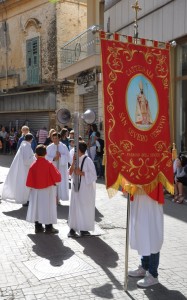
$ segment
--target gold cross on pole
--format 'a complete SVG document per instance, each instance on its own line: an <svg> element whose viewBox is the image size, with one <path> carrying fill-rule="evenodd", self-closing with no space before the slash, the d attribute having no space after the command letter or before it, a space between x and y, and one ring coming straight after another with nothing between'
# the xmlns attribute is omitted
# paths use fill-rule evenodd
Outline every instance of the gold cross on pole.
<svg viewBox="0 0 187 300"><path fill-rule="evenodd" d="M135 15L134 30L134 37L137 38L138 38L138 22L137 24L138 18L138 12L143 9L139 6L138 0L136 0L135 4L131 6L135 11Z"/></svg>
<svg viewBox="0 0 187 300"><path fill-rule="evenodd" d="M136 14L135 21L137 21L137 16L139 11L143 9L139 6L138 0L135 1L137 2L133 5L132 6L132 7L135 11Z"/></svg>

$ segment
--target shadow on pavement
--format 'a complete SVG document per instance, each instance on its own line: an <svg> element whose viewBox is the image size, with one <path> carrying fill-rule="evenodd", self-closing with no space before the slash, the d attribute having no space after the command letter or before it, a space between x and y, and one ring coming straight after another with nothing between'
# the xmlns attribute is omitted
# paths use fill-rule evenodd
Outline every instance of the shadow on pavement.
<svg viewBox="0 0 187 300"><path fill-rule="evenodd" d="M122 290L123 290L123 288L122 284L118 281L114 275L109 269L110 268L116 268L118 264L116 263L119 259L118 253L115 251L107 244L104 241L97 237L88 237L86 238L81 238L77 239L77 242L81 244L81 246L85 248L84 249L83 253L87 256L88 256L97 264L101 267L111 281L116 287L117 289ZM106 285L96 288L92 289L92 291L95 295L104 294L106 293ZM108 298L109 300L112 294L112 285L110 285L110 288L108 285Z"/></svg>
<svg viewBox="0 0 187 300"><path fill-rule="evenodd" d="M18 209L6 212L1 212L4 214L11 217L23 220L26 220L27 211L27 207L22 207ZM57 208L57 218L60 219L68 220L69 208L69 206L61 205L60 204ZM98 210L96 207L96 214L95 218L96 222L101 222L103 217L104 217Z"/></svg>
<svg viewBox="0 0 187 300"><path fill-rule="evenodd" d="M186 300L186 298L185 296L181 294L181 292L174 290L169 290L164 286L161 284L157 284L159 285L152 286L146 289L144 289L144 292L146 296L146 299L155 300ZM138 288L136 282L141 278L132 278L130 277L128 281L128 289L127 294L129 297L129 298L133 300L134 298L132 294L131 296L131 291L133 291L139 289L143 290L143 288Z"/></svg>
<svg viewBox="0 0 187 300"><path fill-rule="evenodd" d="M104 285L98 288L94 288L92 289L92 293L99 297L103 299L114 299L112 292L112 288L113 288L112 284L104 284Z"/></svg>
<svg viewBox="0 0 187 300"><path fill-rule="evenodd" d="M10 211L2 212L4 214L10 217L17 218L17 219L26 220L27 211L27 207L22 207L19 209Z"/></svg>
<svg viewBox="0 0 187 300"><path fill-rule="evenodd" d="M166 199L165 197L165 203L163 207L164 211L164 214L168 215L174 218L178 219L182 221L187 222L187 205L185 204L180 204L174 203L170 200L173 198L169 199Z"/></svg>
<svg viewBox="0 0 187 300"><path fill-rule="evenodd" d="M57 208L57 218L59 219L63 219L68 220L69 210L69 205L58 205Z"/></svg>
<svg viewBox="0 0 187 300"><path fill-rule="evenodd" d="M5 167L9 168L14 158L14 155L8 155L8 154L6 155L0 154L0 165L1 167Z"/></svg>
<svg viewBox="0 0 187 300"><path fill-rule="evenodd" d="M100 212L96 207L95 210L95 221L97 222L101 222L102 220L103 217L104 219L104 215L100 213Z"/></svg>
<svg viewBox="0 0 187 300"><path fill-rule="evenodd" d="M150 288L145 290L144 292L148 299L153 300L167 300L165 299L172 300L186 300L186 298L185 296L181 294L181 292L174 290L169 290L164 286L161 284L150 287Z"/></svg>
<svg viewBox="0 0 187 300"><path fill-rule="evenodd" d="M27 211L27 207L21 207L20 209L9 211L3 212L4 215L5 213L5 215L19 219L26 220ZM57 218L59 219L63 219L67 220L68 219L69 207L70 206L59 205L57 208Z"/></svg>
<svg viewBox="0 0 187 300"><path fill-rule="evenodd" d="M70 249L72 248L67 247L63 245L63 241L60 239L58 235L54 235L50 234L41 233L39 234L28 234L28 236L32 241L35 245L33 245L33 252L34 252L39 256L43 258L45 258L49 260L51 265L54 266L59 266L63 265L64 260L68 259L76 253Z"/></svg>

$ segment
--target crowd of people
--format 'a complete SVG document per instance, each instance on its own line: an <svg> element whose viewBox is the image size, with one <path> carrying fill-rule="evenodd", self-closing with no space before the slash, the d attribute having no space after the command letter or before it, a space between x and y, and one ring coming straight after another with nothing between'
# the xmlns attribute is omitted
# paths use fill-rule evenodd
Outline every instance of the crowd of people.
<svg viewBox="0 0 187 300"><path fill-rule="evenodd" d="M14 154L16 153L17 145L18 141L21 136L21 130L18 131L17 132L13 126L10 130L6 129L6 127L2 125L0 125L0 151L4 154Z"/></svg>
<svg viewBox="0 0 187 300"><path fill-rule="evenodd" d="M88 125L88 128L86 132L87 146L88 147L87 154L92 160L95 166L98 178L104 178L104 167L103 163L104 145L104 141L101 137L100 133L97 129L97 124ZM16 154L19 148L21 143L24 139L25 135L30 132L29 127L25 125L17 130L13 127L9 130L6 126L0 125L0 153L5 154ZM36 146L39 144L43 144L47 146L52 143L52 135L56 130L51 128L48 133L46 126L40 129L34 135L32 132L33 136L31 145L32 149L35 153ZM67 146L68 150L71 151L74 147L74 130L66 126L60 130L59 135L59 141ZM80 141L83 138L79 137Z"/></svg>
<svg viewBox="0 0 187 300"><path fill-rule="evenodd" d="M37 132L35 137L31 134L28 126L24 125L21 129L21 134L19 138L15 130L15 138L16 144L15 149L15 156L10 168L3 187L2 196L3 200L10 201L21 204L28 207L27 217L26 220L35 224L35 233L43 232L56 234L59 231L52 226L57 223L57 211L56 206L64 200L69 200L69 178L71 177L71 198L68 223L70 227L69 237L76 236L78 232L81 236L90 235L90 231L94 231L96 184L97 177L104 177L104 168L102 164L102 158L104 150L104 142L100 137L100 132L97 131L97 126L94 124L89 127L88 142L84 142L81 136L79 136L79 147L78 151L79 161L79 166L74 167L76 158L74 146L74 130L63 127L59 133L54 129L50 129L49 132L44 127ZM10 135L3 125L0 132L2 144L1 143L2 152L6 154L5 142ZM74 184L76 175L78 177L79 185L79 189L75 191ZM45 204L40 200L45 198ZM92 158L90 149L92 146Z"/></svg>
<svg viewBox="0 0 187 300"><path fill-rule="evenodd" d="M178 157L174 160L173 166L174 176L174 195L173 202L177 203L178 204L182 204L184 201L184 190L187 185L187 156L183 154L185 153L180 153Z"/></svg>

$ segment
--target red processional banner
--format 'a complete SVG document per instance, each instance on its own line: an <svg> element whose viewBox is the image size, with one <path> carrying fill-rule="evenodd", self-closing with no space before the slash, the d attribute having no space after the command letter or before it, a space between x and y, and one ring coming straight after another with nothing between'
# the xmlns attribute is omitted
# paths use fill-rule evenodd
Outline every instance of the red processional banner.
<svg viewBox="0 0 187 300"><path fill-rule="evenodd" d="M169 90L170 72L169 63L170 45L166 43L162 43L162 49L156 41L147 46L148 42L144 39L138 39L138 43L134 43L132 37L126 37L121 42L122 36L115 34L113 40L106 38L106 33L101 32L102 69L103 75L105 142L105 155L106 181L107 189L113 189L117 190L120 186L133 195L139 185L148 193L152 192L159 183L162 183L169 192L173 193L173 179L172 158L170 137L169 118Z"/></svg>

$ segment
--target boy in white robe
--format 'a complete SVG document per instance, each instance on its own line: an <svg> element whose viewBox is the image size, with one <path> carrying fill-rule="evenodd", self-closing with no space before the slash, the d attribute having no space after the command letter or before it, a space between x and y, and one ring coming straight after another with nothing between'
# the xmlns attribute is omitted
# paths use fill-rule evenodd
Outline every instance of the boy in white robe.
<svg viewBox="0 0 187 300"><path fill-rule="evenodd" d="M36 155L37 159L30 168L28 174L26 184L30 189L29 201L29 205L26 220L29 222L35 223L35 233L39 233L44 231L42 224L45 224L45 233L50 233L54 234L58 233L58 230L54 228L52 224L57 224L56 194L56 184L61 181L61 175L57 169L52 163L45 159L46 152L46 148L43 144L36 146Z"/></svg>
<svg viewBox="0 0 187 300"><path fill-rule="evenodd" d="M25 135L25 139L21 144L17 152L11 165L3 187L2 194L2 199L5 200L16 203L25 205L27 203L29 196L29 190L26 186L26 180L29 169L29 168L34 161L35 161L35 157L33 151L31 147L33 136L31 133L29 133Z"/></svg>
<svg viewBox="0 0 187 300"><path fill-rule="evenodd" d="M48 146L47 147L47 152L46 159L52 162L54 165L59 171L60 172L63 179L57 188L57 201L58 203L60 199L63 200L69 200L69 179L68 168L68 164L70 161L70 156L68 148L63 143L59 142L60 136L56 131L52 135L52 139L53 143Z"/></svg>
<svg viewBox="0 0 187 300"><path fill-rule="evenodd" d="M68 235L70 237L76 236L76 232L78 232L83 236L90 235L89 231L94 231L95 221L95 207L96 187L96 183L97 177L95 167L93 161L87 156L85 154L87 147L86 143L83 141L79 141L79 168L75 170L75 156L72 164L69 170L69 173L72 177L71 202L70 200L69 217L68 224L70 228L70 231ZM74 186L73 180L75 175L79 177L79 189L76 193Z"/></svg>
<svg viewBox="0 0 187 300"><path fill-rule="evenodd" d="M141 256L141 265L139 265L138 269L127 272L130 277L144 277L137 282L137 286L146 288L159 283L158 278L158 271L160 251L163 243L163 202L164 204L163 188L161 184L157 184L159 185L148 195L140 188L134 196L131 202L130 217L130 242L131 248L137 250L139 255Z"/></svg>

